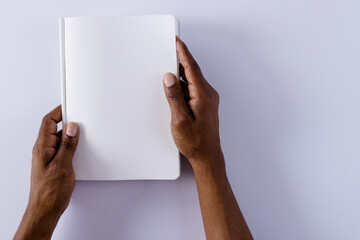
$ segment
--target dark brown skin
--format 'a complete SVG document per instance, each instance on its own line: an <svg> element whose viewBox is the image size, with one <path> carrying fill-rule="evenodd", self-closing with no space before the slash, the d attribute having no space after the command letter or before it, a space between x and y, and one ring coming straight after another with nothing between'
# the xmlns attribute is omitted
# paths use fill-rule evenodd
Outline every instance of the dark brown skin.
<svg viewBox="0 0 360 240"><path fill-rule="evenodd" d="M207 239L253 239L239 208L226 175L224 156L220 145L218 112L219 102L219 95L204 78L198 65L183 42L178 37L177 42L177 51L184 70L183 76L188 82L188 86L182 89L178 80L173 74L167 72L164 76L164 89L171 111L171 129L174 141L180 152L189 160L194 172L198 190L200 203ZM61 107L60 105L43 118L38 138L33 149L30 196L28 205L14 239L50 239L60 217L68 206L75 184L74 172L72 165L72 159L77 146L80 131L77 123L69 123L63 131L57 132L57 123L61 121ZM183 93L188 93L189 97Z"/></svg>
<svg viewBox="0 0 360 240"><path fill-rule="evenodd" d="M76 149L79 137L79 131L77 123L69 123L63 131L57 132L57 123L61 121L61 107L60 105L43 118L38 137L34 146L33 151L30 195L28 205L19 227L13 239L50 239L60 217L67 207L70 201L71 195L75 186L75 177L72 165L72 159Z"/></svg>
<svg viewBox="0 0 360 240"><path fill-rule="evenodd" d="M185 95L177 78L171 73L164 74L164 89L170 106L172 118L171 121L171 129L174 141L180 152L189 160L194 172L197 185L204 226L207 239L253 239L248 227L243 217L233 193L226 174L224 157L220 145L218 112L219 104L219 95L210 85L204 77L199 67L186 46L178 37L177 40L177 50L179 58L184 70L184 76L188 83L188 99Z"/></svg>

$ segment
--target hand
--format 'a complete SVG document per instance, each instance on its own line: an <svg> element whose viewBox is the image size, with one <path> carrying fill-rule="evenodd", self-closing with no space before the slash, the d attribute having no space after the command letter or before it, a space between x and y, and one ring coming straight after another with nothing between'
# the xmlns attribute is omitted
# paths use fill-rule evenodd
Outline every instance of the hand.
<svg viewBox="0 0 360 240"><path fill-rule="evenodd" d="M183 91L179 81L173 74L167 72L164 76L164 88L171 110L171 127L172 135L176 145L181 153L187 158L192 166L196 180L203 219L207 239L252 239L251 233L240 210L226 175L225 163L220 144L218 111L219 103L219 95L210 85L205 79L198 65L183 42L177 37L176 47L178 55L184 71L184 75L180 74L188 82L188 86ZM189 96L186 96L187 91Z"/></svg>
<svg viewBox="0 0 360 240"><path fill-rule="evenodd" d="M72 165L72 159L76 149L79 137L79 126L75 123L68 123L64 130L57 131L57 124L62 120L61 109L60 105L44 117L42 122L36 142L33 148L33 152L31 176L31 184L29 202L25 214L14 239L50 239L58 220L69 204L70 198L75 186L75 177Z"/></svg>
<svg viewBox="0 0 360 240"><path fill-rule="evenodd" d="M190 162L193 168L203 164L218 165L224 165L223 161L218 159L223 159L221 150L219 134L219 121L218 117L219 95L209 83L205 79L197 63L192 56L185 44L177 37L176 47L178 55L184 71L183 78L187 80L188 84L188 89L189 99L186 99L179 81L174 74L168 73L164 74L164 88L171 110L171 132L176 145L179 150Z"/></svg>

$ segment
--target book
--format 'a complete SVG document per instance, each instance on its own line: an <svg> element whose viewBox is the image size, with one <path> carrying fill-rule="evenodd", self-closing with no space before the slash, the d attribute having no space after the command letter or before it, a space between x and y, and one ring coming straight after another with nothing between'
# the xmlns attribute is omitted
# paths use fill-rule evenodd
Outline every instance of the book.
<svg viewBox="0 0 360 240"><path fill-rule="evenodd" d="M170 72L178 76L178 59L176 51L176 37L179 33L179 24L176 18L170 15L150 15L146 16L98 17L77 17L63 18L59 19L60 37L61 80L63 128L68 122L77 122L80 127L80 137L77 149L73 159L73 164L76 180L121 180L176 179L180 174L180 162L179 153L172 139L170 127L171 113L164 93L162 80L164 73Z"/></svg>

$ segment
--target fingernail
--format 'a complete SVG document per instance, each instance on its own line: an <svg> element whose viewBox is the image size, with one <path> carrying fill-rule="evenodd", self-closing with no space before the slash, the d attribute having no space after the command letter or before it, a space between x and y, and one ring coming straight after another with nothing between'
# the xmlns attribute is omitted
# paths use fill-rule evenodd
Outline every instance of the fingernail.
<svg viewBox="0 0 360 240"><path fill-rule="evenodd" d="M170 87L174 85L175 84L177 79L176 79L174 75L170 73L165 73L164 76L164 83L166 87Z"/></svg>
<svg viewBox="0 0 360 240"><path fill-rule="evenodd" d="M77 134L78 129L78 125L75 123L70 122L67 126L66 131L66 135L70 137L75 137Z"/></svg>

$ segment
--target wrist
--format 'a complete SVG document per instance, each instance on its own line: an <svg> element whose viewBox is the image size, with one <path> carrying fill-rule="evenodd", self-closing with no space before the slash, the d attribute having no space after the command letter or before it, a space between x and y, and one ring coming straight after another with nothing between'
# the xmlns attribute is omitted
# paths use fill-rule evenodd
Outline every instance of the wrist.
<svg viewBox="0 0 360 240"><path fill-rule="evenodd" d="M27 207L23 217L20 225L14 239L50 239L59 219L61 214L56 213L51 211L46 211L40 207L36 206L30 202Z"/></svg>
<svg viewBox="0 0 360 240"><path fill-rule="evenodd" d="M227 191L229 184L226 172L225 162L223 157L221 153L221 157L201 159L197 163L193 163L192 165L195 178L198 189L199 192L205 189L211 189L219 194L223 194L223 191Z"/></svg>
<svg viewBox="0 0 360 240"><path fill-rule="evenodd" d="M219 150L211 154L206 154L188 159L192 167L195 177L202 176L206 175L207 176L219 177L226 176L225 162L223 154L220 148Z"/></svg>

